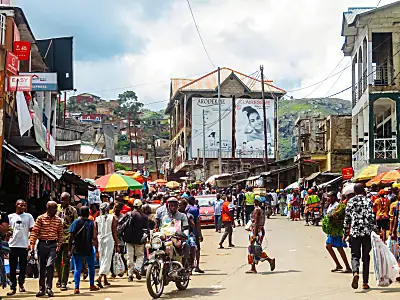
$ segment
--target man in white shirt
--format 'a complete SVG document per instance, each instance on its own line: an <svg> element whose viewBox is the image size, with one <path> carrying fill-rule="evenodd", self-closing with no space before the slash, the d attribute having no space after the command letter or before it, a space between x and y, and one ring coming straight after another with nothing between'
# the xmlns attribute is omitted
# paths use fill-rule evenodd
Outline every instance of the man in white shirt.
<svg viewBox="0 0 400 300"><path fill-rule="evenodd" d="M26 292L24 287L29 245L29 236L34 224L34 220L31 214L25 213L26 209L26 204L24 200L17 200L16 205L16 213L10 214L9 217L9 225L12 229L12 235L9 240L10 252L9 257L10 271L11 291L6 295L11 296L15 294L17 285L16 272L17 266L19 262L19 271L20 269L18 280L19 288L19 292Z"/></svg>

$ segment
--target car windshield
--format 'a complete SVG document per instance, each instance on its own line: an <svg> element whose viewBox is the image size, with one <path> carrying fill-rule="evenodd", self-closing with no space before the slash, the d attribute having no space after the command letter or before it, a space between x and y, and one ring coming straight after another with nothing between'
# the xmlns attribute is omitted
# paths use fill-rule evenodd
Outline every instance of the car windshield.
<svg viewBox="0 0 400 300"><path fill-rule="evenodd" d="M207 197L205 198L197 198L199 207L203 207L210 206L209 202L214 200L217 198L213 197Z"/></svg>

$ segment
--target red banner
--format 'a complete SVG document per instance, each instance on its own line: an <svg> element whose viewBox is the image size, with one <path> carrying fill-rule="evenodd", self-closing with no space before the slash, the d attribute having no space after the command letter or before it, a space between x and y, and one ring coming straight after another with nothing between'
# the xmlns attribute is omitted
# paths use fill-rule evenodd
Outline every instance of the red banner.
<svg viewBox="0 0 400 300"><path fill-rule="evenodd" d="M14 44L14 53L19 59L24 61L29 60L30 54L31 46L30 42L24 41L15 41Z"/></svg>
<svg viewBox="0 0 400 300"><path fill-rule="evenodd" d="M19 60L17 56L13 53L11 52L7 52L6 66L6 70L7 70L12 73L12 74L17 75L19 70Z"/></svg>
<svg viewBox="0 0 400 300"><path fill-rule="evenodd" d="M353 178L354 174L354 171L352 167L347 167L349 168L342 168L342 179L344 180L348 180L352 178Z"/></svg>

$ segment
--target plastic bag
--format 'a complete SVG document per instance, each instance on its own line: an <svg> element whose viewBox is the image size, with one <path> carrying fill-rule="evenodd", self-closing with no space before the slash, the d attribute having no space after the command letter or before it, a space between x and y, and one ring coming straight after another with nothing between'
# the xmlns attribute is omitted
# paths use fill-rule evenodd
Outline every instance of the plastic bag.
<svg viewBox="0 0 400 300"><path fill-rule="evenodd" d="M386 242L386 244L391 253L393 254L396 259L398 256L398 244L396 240L392 240L391 237L389 237Z"/></svg>
<svg viewBox="0 0 400 300"><path fill-rule="evenodd" d="M121 254L117 253L115 253L113 261L113 273L119 276L122 276L125 272L125 267L122 259Z"/></svg>
<svg viewBox="0 0 400 300"><path fill-rule="evenodd" d="M394 282L395 282L397 277L399 277L399 268L397 260L384 242L380 238L375 232L371 232L371 241L373 254L374 268L374 272L376 280L377 286L384 287L388 286Z"/></svg>

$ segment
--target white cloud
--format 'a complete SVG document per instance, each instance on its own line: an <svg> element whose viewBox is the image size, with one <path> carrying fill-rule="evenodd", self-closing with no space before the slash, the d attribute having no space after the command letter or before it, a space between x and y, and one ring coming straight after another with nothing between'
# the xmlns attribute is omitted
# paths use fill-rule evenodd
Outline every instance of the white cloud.
<svg viewBox="0 0 400 300"><path fill-rule="evenodd" d="M341 50L343 39L340 35L341 31L342 13L350 6L376 6L376 0L340 0L332 1L310 0L282 0L278 1L266 0L191 0L193 10L205 43L211 57L215 64L232 68L248 74L256 71L260 64L264 65L266 77L274 80L276 84L283 83L294 83L290 86L279 86L287 90L309 85L325 78L343 57ZM126 32L126 42L137 37L145 42L140 51L133 51L120 57L111 57L106 61L76 61L76 86L80 92L87 91L94 92L105 98L114 98L127 87L153 82L159 82L155 84L132 87L138 94L141 101L146 103L169 99L169 78L209 72L213 69L205 54L196 32L186 1L174 0L171 6L164 11L157 19L149 18L138 5L120 7L119 16L130 30ZM327 81L310 96L325 96L330 88L331 94L351 85L350 67L332 88L337 76ZM288 94L300 97L309 94L314 88ZM345 67L349 59L345 58L336 71ZM337 96L350 99L350 92ZM152 105L153 108L164 108L164 104ZM380 3L384 5L394 1L385 0Z"/></svg>

